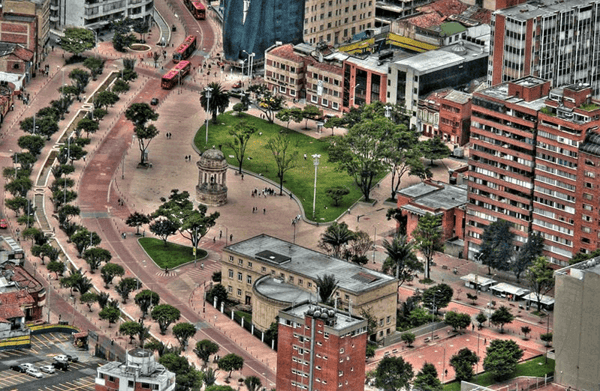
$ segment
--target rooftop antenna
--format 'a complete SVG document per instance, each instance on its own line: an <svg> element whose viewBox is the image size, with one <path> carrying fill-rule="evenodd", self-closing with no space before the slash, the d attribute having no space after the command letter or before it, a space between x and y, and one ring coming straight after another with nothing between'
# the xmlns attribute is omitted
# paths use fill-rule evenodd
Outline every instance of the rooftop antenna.
<svg viewBox="0 0 600 391"><path fill-rule="evenodd" d="M351 321L352 319L352 301L350 298L349 303L349 316L348 320Z"/></svg>

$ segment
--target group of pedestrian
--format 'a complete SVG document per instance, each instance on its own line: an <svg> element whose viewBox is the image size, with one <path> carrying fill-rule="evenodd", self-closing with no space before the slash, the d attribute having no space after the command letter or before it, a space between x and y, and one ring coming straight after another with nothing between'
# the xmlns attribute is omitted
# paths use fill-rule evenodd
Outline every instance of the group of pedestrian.
<svg viewBox="0 0 600 391"><path fill-rule="evenodd" d="M251 192L251 196L254 197L260 197L262 193L263 198L264 197L266 197L268 195L276 195L275 189L265 187L264 189L260 190L256 188Z"/></svg>
<svg viewBox="0 0 600 391"><path fill-rule="evenodd" d="M167 132L166 134L166 138L169 139L171 139L172 135L172 134L171 132Z"/></svg>
<svg viewBox="0 0 600 391"><path fill-rule="evenodd" d="M118 200L118 205L120 206L124 206L124 202L120 197Z"/></svg>
<svg viewBox="0 0 600 391"><path fill-rule="evenodd" d="M185 157L185 161L189 161L187 162L191 161L192 158L191 155L186 155Z"/></svg>
<svg viewBox="0 0 600 391"><path fill-rule="evenodd" d="M253 207L252 212L253 213L257 213L259 212L259 208L257 207ZM266 208L263 208L263 214L266 214Z"/></svg>

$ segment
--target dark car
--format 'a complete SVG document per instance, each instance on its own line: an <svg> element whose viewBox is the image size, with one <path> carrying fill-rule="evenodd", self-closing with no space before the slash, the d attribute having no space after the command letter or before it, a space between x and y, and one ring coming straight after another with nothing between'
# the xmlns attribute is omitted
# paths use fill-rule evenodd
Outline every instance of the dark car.
<svg viewBox="0 0 600 391"><path fill-rule="evenodd" d="M67 371L69 366L68 362L53 362L52 365L55 369L66 371Z"/></svg>
<svg viewBox="0 0 600 391"><path fill-rule="evenodd" d="M67 357L69 361L75 363L79 361L79 357L74 355L66 354Z"/></svg>
<svg viewBox="0 0 600 391"><path fill-rule="evenodd" d="M11 370L16 371L21 373L25 373L26 371L28 369L20 365L14 365L10 367Z"/></svg>
<svg viewBox="0 0 600 391"><path fill-rule="evenodd" d="M159 102L158 98L152 98L150 104L153 105L157 105Z"/></svg>

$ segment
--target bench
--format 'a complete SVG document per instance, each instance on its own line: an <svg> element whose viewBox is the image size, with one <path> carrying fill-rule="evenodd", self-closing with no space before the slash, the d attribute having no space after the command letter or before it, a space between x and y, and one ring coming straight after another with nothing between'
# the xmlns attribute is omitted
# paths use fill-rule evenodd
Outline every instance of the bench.
<svg viewBox="0 0 600 391"><path fill-rule="evenodd" d="M398 349L394 349L393 348L392 353L396 354L394 353L398 353Z"/></svg>
<svg viewBox="0 0 600 391"><path fill-rule="evenodd" d="M390 355L390 353L391 352L387 351L384 353L384 357L386 357Z"/></svg>
<svg viewBox="0 0 600 391"><path fill-rule="evenodd" d="M429 336L428 338L427 336L424 340L425 343L429 342L430 340Z"/></svg>
<svg viewBox="0 0 600 391"><path fill-rule="evenodd" d="M437 334L432 337L435 339L439 339L439 337Z"/></svg>

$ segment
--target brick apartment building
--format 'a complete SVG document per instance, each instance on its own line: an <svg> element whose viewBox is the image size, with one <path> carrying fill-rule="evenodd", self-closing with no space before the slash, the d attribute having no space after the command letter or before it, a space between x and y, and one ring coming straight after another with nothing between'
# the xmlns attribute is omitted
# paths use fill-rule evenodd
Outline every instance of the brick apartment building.
<svg viewBox="0 0 600 391"><path fill-rule="evenodd" d="M550 81L552 87L581 83L589 83L595 94L600 94L600 41L598 37L600 33L600 0L569 1L540 0L525 3L495 12L492 18L492 34L488 75L488 85L492 86L497 84L531 75Z"/></svg>
<svg viewBox="0 0 600 391"><path fill-rule="evenodd" d="M471 260L478 251L481 234L488 224L500 218L512 222L515 235L515 246L519 247L525 242L530 232L540 232L545 238L544 254L554 263L564 265L578 252L590 252L600 247L597 201L600 196L596 178L600 173L600 135L596 130L600 124L600 102L591 100L592 90L590 86L580 84L551 89L550 82L534 77L526 77L474 93L472 108L469 196L465 244L465 250Z"/></svg>
<svg viewBox="0 0 600 391"><path fill-rule="evenodd" d="M32 60L34 64L37 64L38 58L41 58L40 53L38 53L38 20L36 15L10 13L5 10L0 13L0 42L12 43L17 44L23 47L34 54Z"/></svg>
<svg viewBox="0 0 600 391"><path fill-rule="evenodd" d="M453 143L461 146L467 144L469 140L471 117L471 95L460 91L452 91L440 99L439 125L438 128L439 134L444 141Z"/></svg>
<svg viewBox="0 0 600 391"><path fill-rule="evenodd" d="M175 373L169 371L162 365L156 362L153 351L137 348L128 351L125 364L117 361L110 362L98 368L95 380L95 391L115 391L128 390L141 391L145 390L160 391L174 391L176 386L175 379Z"/></svg>
<svg viewBox="0 0 600 391"><path fill-rule="evenodd" d="M375 26L375 0L306 0L305 4L303 37L305 42L313 45L324 42L330 45L335 45L349 40L358 33Z"/></svg>
<svg viewBox="0 0 600 391"><path fill-rule="evenodd" d="M364 391L365 373L365 355L367 339L367 321L348 313L341 312L329 307L312 305L307 302L279 311L277 370L276 389L281 390L291 390L332 391L336 390L355 391Z"/></svg>
<svg viewBox="0 0 600 391"><path fill-rule="evenodd" d="M48 49L46 45L48 44L50 36L49 37L50 19L50 4L51 0L34 0L30 1L14 0L3 0L3 11L7 13L21 14L35 16L37 27L37 56L38 62L44 59Z"/></svg>

